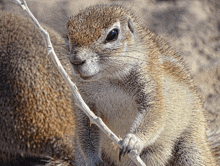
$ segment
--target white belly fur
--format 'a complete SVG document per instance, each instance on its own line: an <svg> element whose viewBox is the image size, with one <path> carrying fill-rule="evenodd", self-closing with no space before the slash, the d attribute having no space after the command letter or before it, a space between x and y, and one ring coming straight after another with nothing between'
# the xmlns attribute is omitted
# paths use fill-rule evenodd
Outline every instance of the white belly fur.
<svg viewBox="0 0 220 166"><path fill-rule="evenodd" d="M129 94L124 91L118 87L115 87L106 83L99 84L95 83L92 87L91 82L90 85L91 86L86 86L79 88L83 90L86 95L87 93L86 97L90 96L87 100L87 101L91 101L95 103L95 108L100 114L102 119L105 123L119 138L123 138L126 134L130 133L130 131L138 115L138 111L136 103L133 97ZM114 157L116 162L118 159L118 154L116 148L114 151L114 147L111 140L103 133L102 134L102 148L108 156L111 156L112 160ZM89 87L89 89L85 88Z"/></svg>

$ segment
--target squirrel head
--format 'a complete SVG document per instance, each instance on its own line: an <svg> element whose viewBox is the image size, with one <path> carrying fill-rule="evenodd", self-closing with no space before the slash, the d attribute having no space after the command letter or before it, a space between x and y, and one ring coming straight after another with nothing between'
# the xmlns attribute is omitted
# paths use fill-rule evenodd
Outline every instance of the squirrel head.
<svg viewBox="0 0 220 166"><path fill-rule="evenodd" d="M138 24L134 16L125 8L121 6L117 5L96 5L87 8L83 10L78 14L70 19L67 23L68 32L70 48L70 60L72 64L73 68L73 74L79 76L83 80L89 80L87 81L97 80L106 77L114 77L119 74L120 75L126 74L130 70L132 65L135 60L134 55L139 49L135 46L135 42L137 37L136 33L138 30Z"/></svg>

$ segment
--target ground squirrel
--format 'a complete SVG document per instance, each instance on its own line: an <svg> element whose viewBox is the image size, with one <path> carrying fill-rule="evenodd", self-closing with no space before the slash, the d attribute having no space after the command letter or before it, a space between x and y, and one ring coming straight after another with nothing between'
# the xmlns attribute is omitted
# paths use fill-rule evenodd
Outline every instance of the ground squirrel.
<svg viewBox="0 0 220 166"><path fill-rule="evenodd" d="M74 119L73 108L70 92L68 87L51 60L48 58L44 42L40 34L33 24L31 20L16 15L12 13L1 12L0 15L0 98L0 124L1 128L0 141L0 164L2 165L18 155L22 154L26 157L32 156L37 157L52 157L56 160L63 161L67 163L74 164L74 138ZM69 61L68 57L64 58L68 52L64 49L65 43L59 35L50 29L47 28L56 52L61 61L66 66Z"/></svg>
<svg viewBox="0 0 220 166"><path fill-rule="evenodd" d="M75 148L76 154L76 165L127 165L135 165L127 155L123 155L135 149L147 166L175 165L184 166L194 165L215 166L216 162L207 141L206 130L207 125L200 99L197 94L188 70L181 57L162 39L138 23L134 15L124 7L117 5L96 5L87 8L81 11L67 22L68 34L70 42L70 62L71 60L74 75L73 79L76 83L83 98L88 105L95 114L101 117L108 127L118 136L124 138L121 142L123 149L118 153L111 144L111 140L100 131L96 125L90 125L90 122L86 115L80 110L75 110L76 133Z"/></svg>

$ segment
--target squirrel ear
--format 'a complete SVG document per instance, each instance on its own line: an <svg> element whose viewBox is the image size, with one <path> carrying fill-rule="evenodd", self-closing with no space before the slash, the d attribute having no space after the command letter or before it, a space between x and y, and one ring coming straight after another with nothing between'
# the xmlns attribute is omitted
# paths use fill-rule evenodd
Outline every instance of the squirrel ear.
<svg viewBox="0 0 220 166"><path fill-rule="evenodd" d="M70 19L66 24L66 28L69 29L71 25L74 25L70 22L72 21Z"/></svg>
<svg viewBox="0 0 220 166"><path fill-rule="evenodd" d="M72 19L72 15L69 20L68 22L67 20L66 27L68 29L71 23L70 24L71 21L70 20Z"/></svg>
<svg viewBox="0 0 220 166"><path fill-rule="evenodd" d="M133 34L134 32L134 28L133 23L130 17L128 20L128 27Z"/></svg>
<svg viewBox="0 0 220 166"><path fill-rule="evenodd" d="M66 28L69 29L70 24L69 20L66 24Z"/></svg>

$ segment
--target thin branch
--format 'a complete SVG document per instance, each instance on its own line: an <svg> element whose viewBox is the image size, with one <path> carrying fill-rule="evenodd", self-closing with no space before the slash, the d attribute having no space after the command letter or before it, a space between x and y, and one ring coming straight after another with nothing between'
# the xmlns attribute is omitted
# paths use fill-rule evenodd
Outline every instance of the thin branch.
<svg viewBox="0 0 220 166"><path fill-rule="evenodd" d="M78 89L74 83L71 80L68 75L65 71L56 55L51 42L50 39L49 35L46 30L45 31L31 12L28 7L26 1L22 2L19 0L10 0L13 2L21 6L23 10L25 10L28 14L41 34L43 38L44 39L48 54L50 54L50 55L53 60L54 64L58 67L59 71L63 77L70 87L71 89L72 95L74 96L76 104L80 109L84 111L84 112L89 118L91 123L93 123L97 125L111 140L121 148L120 140L104 123L101 118L97 117L89 108L84 101L79 93ZM136 151L130 151L132 152L128 153L129 157L139 166L146 166L139 156Z"/></svg>

